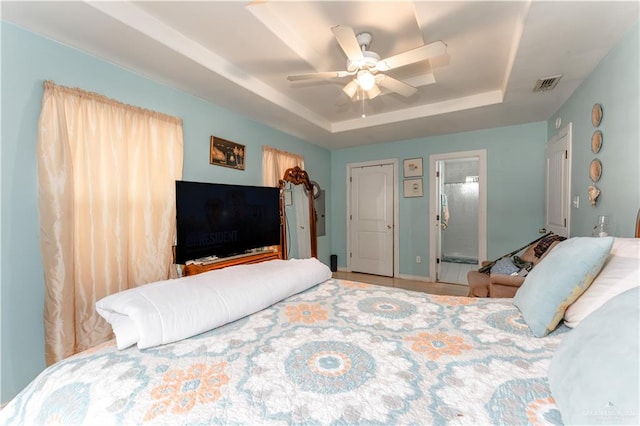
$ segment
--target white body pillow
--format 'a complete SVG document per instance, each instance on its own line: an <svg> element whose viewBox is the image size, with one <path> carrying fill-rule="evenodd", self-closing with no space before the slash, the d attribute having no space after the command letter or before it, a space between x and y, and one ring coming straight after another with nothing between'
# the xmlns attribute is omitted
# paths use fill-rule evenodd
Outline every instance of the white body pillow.
<svg viewBox="0 0 640 426"><path fill-rule="evenodd" d="M256 264L235 266L177 279L155 282L107 296L96 303L97 312L113 327L118 349L123 349L135 344L141 349L176 341L196 335L236 320L265 308L287 297L305 290L330 278L331 272L328 267L314 258L306 259L274 260Z"/></svg>
<svg viewBox="0 0 640 426"><path fill-rule="evenodd" d="M576 326L590 314L602 306L609 300L629 289L640 286L640 238L615 238L611 252L602 269L588 289L571 305L566 310L564 316L565 324L572 328Z"/></svg>

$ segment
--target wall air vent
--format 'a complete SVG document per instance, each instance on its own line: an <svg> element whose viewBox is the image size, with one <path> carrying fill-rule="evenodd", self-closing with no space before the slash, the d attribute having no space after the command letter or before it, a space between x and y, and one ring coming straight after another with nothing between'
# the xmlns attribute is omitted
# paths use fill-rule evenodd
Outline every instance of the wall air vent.
<svg viewBox="0 0 640 426"><path fill-rule="evenodd" d="M533 92L542 92L551 90L555 88L562 75L557 75L549 77L538 79L533 89Z"/></svg>

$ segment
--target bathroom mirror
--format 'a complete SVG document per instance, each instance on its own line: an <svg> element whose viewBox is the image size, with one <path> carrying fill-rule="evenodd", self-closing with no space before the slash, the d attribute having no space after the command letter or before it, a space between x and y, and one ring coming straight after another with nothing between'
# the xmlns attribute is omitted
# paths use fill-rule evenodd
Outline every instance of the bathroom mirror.
<svg viewBox="0 0 640 426"><path fill-rule="evenodd" d="M281 194L281 205L283 213L283 223L281 239L284 259L317 257L317 250L316 215L313 196L314 192L314 185L306 172L298 167L294 167L286 170L283 177L279 183Z"/></svg>

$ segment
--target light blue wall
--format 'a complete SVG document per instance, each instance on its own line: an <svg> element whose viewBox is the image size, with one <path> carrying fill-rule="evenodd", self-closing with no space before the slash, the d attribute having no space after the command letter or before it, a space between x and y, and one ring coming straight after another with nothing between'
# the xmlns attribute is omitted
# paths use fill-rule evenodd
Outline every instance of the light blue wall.
<svg viewBox="0 0 640 426"><path fill-rule="evenodd" d="M180 91L159 84L75 50L58 44L3 22L1 32L2 85L1 176L2 193L1 290L1 402L12 397L44 368L43 315L44 286L39 244L39 226L37 196L36 131L44 80L53 80L58 84L97 92L124 102L183 118L184 140L184 180L260 185L262 180L262 144L304 155L310 176L324 188L330 186L330 153L326 150L245 118ZM209 135L215 135L247 145L246 170L242 171L209 165ZM319 237L319 258L328 264L329 246L328 237Z"/></svg>
<svg viewBox="0 0 640 426"><path fill-rule="evenodd" d="M561 117L563 124L572 122L572 166L571 195L580 197L580 206L571 210L571 236L590 236L598 215L610 215L612 236L633 237L635 219L640 203L640 93L640 41L639 28L640 24L636 23L619 44L610 52L570 98L548 122L549 138L555 133L555 122L557 117ZM589 166L594 157L602 161L602 178L595 184L602 191L596 207L591 207L588 201L587 187L592 183L589 177ZM595 129L591 122L591 109L596 102L603 106L604 115L599 128L603 134L603 143L600 153L594 154L591 150L591 138Z"/></svg>
<svg viewBox="0 0 640 426"><path fill-rule="evenodd" d="M429 238L428 221L429 155L483 149L487 149L488 187L487 201L488 205L487 218L488 258L493 258L519 247L536 238L538 229L543 225L544 177L542 171L547 133L545 121L529 124L373 145L331 151L332 187L332 205L331 252L337 254L339 267L346 267L346 166L350 163L397 158L399 166L399 185L396 189L402 195L402 159L422 157L425 173L423 184L426 196L418 198L399 197L400 274L414 276L429 277ZM419 264L415 263L416 255L426 260Z"/></svg>

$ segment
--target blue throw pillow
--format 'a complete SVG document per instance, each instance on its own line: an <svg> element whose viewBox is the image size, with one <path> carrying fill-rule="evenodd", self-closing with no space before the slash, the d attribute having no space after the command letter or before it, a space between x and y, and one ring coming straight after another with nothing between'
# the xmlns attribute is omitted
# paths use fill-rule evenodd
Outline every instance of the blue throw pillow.
<svg viewBox="0 0 640 426"><path fill-rule="evenodd" d="M513 300L514 305L518 307L522 314L525 321L535 336L542 337L553 331L561 320L567 307L577 299L590 285L602 267L611 249L614 237L597 238L585 237L576 237L561 242L541 260L539 264L529 273L524 283L518 290Z"/></svg>
<svg viewBox="0 0 640 426"><path fill-rule="evenodd" d="M573 330L568 333L554 354L549 367L548 378L551 391L565 424L640 424L640 394L639 390L640 378L639 366L640 352L640 288L636 287L613 298L580 322Z"/></svg>

